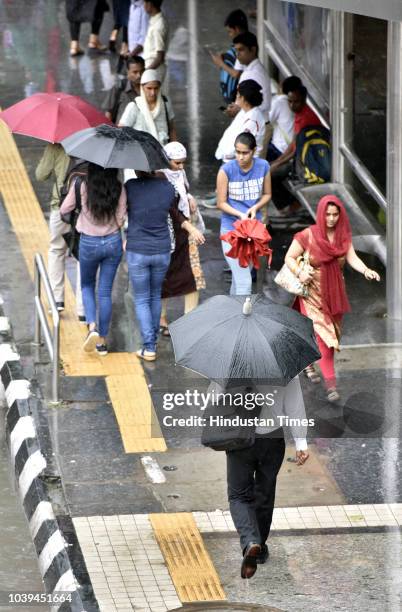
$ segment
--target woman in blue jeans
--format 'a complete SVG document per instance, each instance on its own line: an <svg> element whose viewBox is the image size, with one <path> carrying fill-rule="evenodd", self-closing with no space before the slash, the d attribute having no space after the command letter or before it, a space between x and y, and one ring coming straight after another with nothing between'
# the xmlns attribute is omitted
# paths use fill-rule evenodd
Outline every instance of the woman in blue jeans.
<svg viewBox="0 0 402 612"><path fill-rule="evenodd" d="M204 237L177 208L177 196L174 188L163 174L152 174L136 172L138 178L129 180L126 184L128 211L128 223L126 253L130 280L133 286L135 307L144 347L136 352L138 357L147 361L154 361L156 357L156 346L159 330L161 310L161 296L162 284L170 263L171 249L171 240L168 223L168 214L199 243L204 242Z"/></svg>
<svg viewBox="0 0 402 612"><path fill-rule="evenodd" d="M271 196L271 186L270 167L267 161L256 157L256 139L250 132L243 132L236 137L235 144L235 159L223 164L218 173L217 180L217 207L222 210L221 225L220 231L221 235L234 229L234 222L240 219L261 219L261 208L269 203ZM226 253L232 248L230 244L222 241L223 253L232 273L231 295L250 295L252 291L252 279L250 267L244 268L240 266L238 259L227 257Z"/></svg>
<svg viewBox="0 0 402 612"><path fill-rule="evenodd" d="M95 349L99 355L107 355L106 339L109 329L112 310L112 291L113 283L122 255L122 241L120 229L127 214L126 192L118 179L118 169L105 169L95 164L89 163L87 180L82 182L80 190L81 194L81 210L77 222L77 230L81 233L79 249L79 259L83 302L88 330L88 334L83 347L85 351L89 352ZM61 207L61 214L71 212L76 206L74 182ZM95 290L98 270L98 317L97 314Z"/></svg>

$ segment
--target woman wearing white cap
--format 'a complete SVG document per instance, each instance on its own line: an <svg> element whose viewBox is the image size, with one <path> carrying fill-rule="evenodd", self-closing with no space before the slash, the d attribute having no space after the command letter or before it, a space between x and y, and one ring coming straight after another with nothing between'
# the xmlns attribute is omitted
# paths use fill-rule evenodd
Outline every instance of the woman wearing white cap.
<svg viewBox="0 0 402 612"><path fill-rule="evenodd" d="M170 102L165 96L161 94L161 85L160 78L157 71L152 69L147 69L143 74L141 78L141 95L128 104L119 122L119 126L127 126L150 133L163 145L171 141L176 140L176 131L174 123L174 114Z"/></svg>
<svg viewBox="0 0 402 612"><path fill-rule="evenodd" d="M173 218L173 224L175 235L175 249L171 257L170 264L162 288L162 308L160 324L160 332L165 336L169 336L168 324L166 316L167 298L184 295L185 301L184 309L185 313L189 312L198 305L199 295L199 290L206 287L204 275L201 267L199 253L197 245L206 241L203 235L205 226L198 210L196 201L189 192L189 185L184 167L187 157L187 152L184 146L178 142L170 142L163 147L170 161L170 169L161 170L174 187L179 198L178 209L184 216L190 219L195 235L186 231Z"/></svg>

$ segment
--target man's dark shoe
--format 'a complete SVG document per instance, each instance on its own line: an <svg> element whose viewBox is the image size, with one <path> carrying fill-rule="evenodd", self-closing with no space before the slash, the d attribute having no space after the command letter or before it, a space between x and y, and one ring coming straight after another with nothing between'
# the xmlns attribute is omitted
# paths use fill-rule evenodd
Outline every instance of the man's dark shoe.
<svg viewBox="0 0 402 612"><path fill-rule="evenodd" d="M241 577L244 579L248 579L252 577L255 573L257 568L257 559L261 552L261 547L258 543L251 542L245 547L243 554L243 559L241 567Z"/></svg>
<svg viewBox="0 0 402 612"><path fill-rule="evenodd" d="M261 551L257 558L257 564L264 564L267 560L269 557L269 550L267 545L265 544L261 546Z"/></svg>

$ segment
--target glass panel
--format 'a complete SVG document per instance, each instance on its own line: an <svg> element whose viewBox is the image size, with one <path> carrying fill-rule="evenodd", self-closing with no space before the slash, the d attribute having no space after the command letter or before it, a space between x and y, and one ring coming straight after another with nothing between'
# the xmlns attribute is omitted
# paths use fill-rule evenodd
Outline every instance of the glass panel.
<svg viewBox="0 0 402 612"><path fill-rule="evenodd" d="M309 76L326 101L329 102L330 38L330 27L329 10L297 4L293 2L284 2L280 0L267 0L267 13L268 19L279 35L281 44L287 47L298 63Z"/></svg>
<svg viewBox="0 0 402 612"><path fill-rule="evenodd" d="M387 99L387 22L382 20L359 16L354 16L354 71L353 75L354 91L354 106L352 147L358 156L377 181L385 193L386 186L386 121ZM380 221L384 221L384 216L377 204L372 203L368 206L378 217ZM364 188L360 187L356 179L354 183L355 189L365 198Z"/></svg>

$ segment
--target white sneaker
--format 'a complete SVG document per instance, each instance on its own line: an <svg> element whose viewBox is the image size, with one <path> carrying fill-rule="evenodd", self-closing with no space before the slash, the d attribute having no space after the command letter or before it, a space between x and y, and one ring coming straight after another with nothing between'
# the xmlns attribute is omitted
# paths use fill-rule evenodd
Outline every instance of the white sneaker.
<svg viewBox="0 0 402 612"><path fill-rule="evenodd" d="M83 347L84 351L89 352L90 352L94 351L99 340L99 334L97 330L92 330L90 331L89 331L84 343Z"/></svg>
<svg viewBox="0 0 402 612"><path fill-rule="evenodd" d="M156 352L145 350L147 349L141 349L136 351L136 356L147 361L155 361L156 359Z"/></svg>

